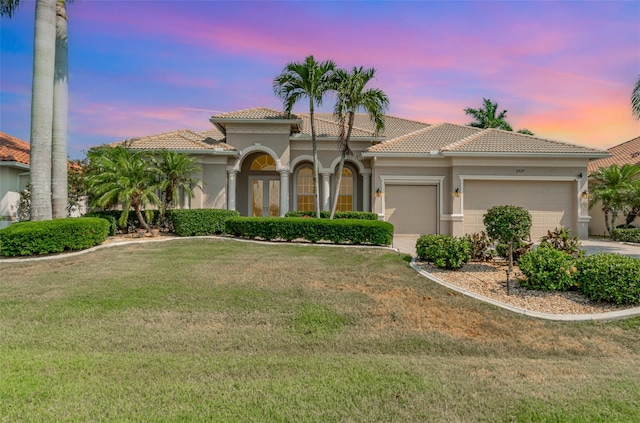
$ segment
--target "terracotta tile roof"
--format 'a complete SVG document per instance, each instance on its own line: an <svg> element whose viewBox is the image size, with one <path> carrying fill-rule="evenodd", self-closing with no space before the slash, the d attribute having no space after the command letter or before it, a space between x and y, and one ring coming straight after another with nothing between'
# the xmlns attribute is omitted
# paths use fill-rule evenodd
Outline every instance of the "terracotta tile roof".
<svg viewBox="0 0 640 423"><path fill-rule="evenodd" d="M444 148L443 151L460 152L491 153L552 153L583 154L587 155L604 153L604 151L598 149L532 136L522 134L515 132L496 129L484 129L479 132Z"/></svg>
<svg viewBox="0 0 640 423"><path fill-rule="evenodd" d="M373 153L429 153L433 151L438 151L449 145L457 142L483 130L480 129L458 125L443 123L437 125L425 127L396 138L384 142L371 147L367 151Z"/></svg>
<svg viewBox="0 0 640 423"><path fill-rule="evenodd" d="M252 108L220 114L212 116L212 119L296 119L298 116L293 115L289 118L285 112L273 109L261 107Z"/></svg>
<svg viewBox="0 0 640 423"><path fill-rule="evenodd" d="M340 126L331 113L318 113L314 115L316 127L316 133L317 137L336 138L340 135ZM310 137L311 135L311 126L310 115L300 113L296 115L301 118L303 121L301 133ZM354 124L351 136L355 138L359 137L370 138L374 136L373 131L361 128Z"/></svg>
<svg viewBox="0 0 640 423"><path fill-rule="evenodd" d="M30 161L30 144L3 132L0 132L0 161L16 162L29 165Z"/></svg>
<svg viewBox="0 0 640 423"><path fill-rule="evenodd" d="M521 134L515 132L492 129L483 129L460 125L443 123L413 132L371 147L367 151L367 153L388 153L397 154L428 153L438 151L446 155L459 153L492 154L498 153L517 154L575 154L589 156L607 154L602 150Z"/></svg>
<svg viewBox="0 0 640 423"><path fill-rule="evenodd" d="M230 146L224 142L224 135L217 129L213 128L207 131L197 132L186 129L168 132L112 143L111 146L124 145L131 149L150 150L170 149L171 150L213 150L220 149L224 151L235 151L234 147Z"/></svg>
<svg viewBox="0 0 640 423"><path fill-rule="evenodd" d="M607 151L613 155L611 157L595 160L589 163L588 169L590 173L595 171L601 167L607 167L614 164L621 166L625 164L633 164L640 165L640 136L623 143L610 148Z"/></svg>

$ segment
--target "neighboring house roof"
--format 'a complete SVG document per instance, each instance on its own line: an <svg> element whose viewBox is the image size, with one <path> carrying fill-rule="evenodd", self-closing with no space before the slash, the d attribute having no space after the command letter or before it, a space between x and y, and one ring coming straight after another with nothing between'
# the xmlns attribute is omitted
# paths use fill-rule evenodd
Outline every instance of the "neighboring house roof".
<svg viewBox="0 0 640 423"><path fill-rule="evenodd" d="M607 151L613 156L597 160L590 162L588 168L589 173L593 172L602 167L607 167L615 164L621 166L625 164L633 164L640 165L640 136L610 148Z"/></svg>
<svg viewBox="0 0 640 423"><path fill-rule="evenodd" d="M163 149L182 150L202 150L225 151L235 151L235 149L224 142L224 136L216 127L206 131L198 132L185 129L136 138L117 142L110 144L111 146L124 145L131 149L146 150L159 150Z"/></svg>
<svg viewBox="0 0 640 423"><path fill-rule="evenodd" d="M15 162L27 165L30 163L30 144L3 132L0 132L0 162Z"/></svg>

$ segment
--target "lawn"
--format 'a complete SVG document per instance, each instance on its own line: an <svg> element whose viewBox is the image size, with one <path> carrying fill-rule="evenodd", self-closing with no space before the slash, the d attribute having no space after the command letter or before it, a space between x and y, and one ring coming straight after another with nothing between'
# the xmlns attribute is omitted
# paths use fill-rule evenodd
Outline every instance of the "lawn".
<svg viewBox="0 0 640 423"><path fill-rule="evenodd" d="M540 321L511 313L458 295L417 275L400 254L378 249L253 244L224 240L197 239L121 246L58 260L0 264L0 422L57 421L388 422L475 422L484 421L625 422L640 421L640 318L608 323L567 323Z"/></svg>

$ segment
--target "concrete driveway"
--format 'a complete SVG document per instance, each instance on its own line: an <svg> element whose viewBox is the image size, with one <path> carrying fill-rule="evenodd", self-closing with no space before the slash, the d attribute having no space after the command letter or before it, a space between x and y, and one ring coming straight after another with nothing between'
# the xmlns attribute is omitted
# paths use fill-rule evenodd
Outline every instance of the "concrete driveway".
<svg viewBox="0 0 640 423"><path fill-rule="evenodd" d="M631 256L636 258L640 258L640 244L627 244L605 239L595 239L581 240L582 247L586 252L588 254L593 254L599 252L617 253L623 255ZM413 256L416 256L415 246L418 236L412 235L396 235L393 239L392 247L398 249L400 252L409 254Z"/></svg>

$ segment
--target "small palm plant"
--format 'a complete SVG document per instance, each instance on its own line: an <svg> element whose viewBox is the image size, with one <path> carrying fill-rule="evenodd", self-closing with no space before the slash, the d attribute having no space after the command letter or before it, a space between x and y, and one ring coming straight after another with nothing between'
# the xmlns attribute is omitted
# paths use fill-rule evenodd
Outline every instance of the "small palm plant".
<svg viewBox="0 0 640 423"><path fill-rule="evenodd" d="M90 168L87 182L92 195L91 205L95 207L106 208L112 207L118 204L122 204L122 213L118 223L122 227L126 225L130 209L134 211L143 229L150 230L149 226L141 213L144 208L148 212L151 205L160 206L161 202L157 194L159 187L152 161L144 151L132 152L121 146L117 147L100 147L89 151L88 156L90 163Z"/></svg>

